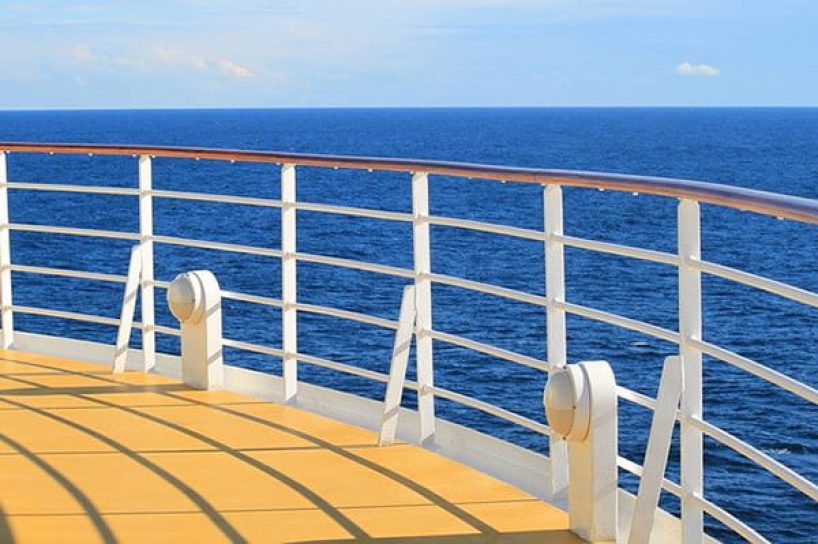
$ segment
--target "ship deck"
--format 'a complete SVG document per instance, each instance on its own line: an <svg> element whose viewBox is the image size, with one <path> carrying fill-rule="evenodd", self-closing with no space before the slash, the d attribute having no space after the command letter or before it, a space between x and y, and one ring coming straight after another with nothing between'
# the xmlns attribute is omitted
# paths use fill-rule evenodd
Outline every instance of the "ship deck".
<svg viewBox="0 0 818 544"><path fill-rule="evenodd" d="M132 372L115 375L100 365L15 351L0 351L0 542L275 542L566 543L580 542L569 531L566 513L494 478L416 446L402 443L379 449L375 433L290 407L261 401L226 391L209 392L190 389L176 380L157 375Z"/></svg>

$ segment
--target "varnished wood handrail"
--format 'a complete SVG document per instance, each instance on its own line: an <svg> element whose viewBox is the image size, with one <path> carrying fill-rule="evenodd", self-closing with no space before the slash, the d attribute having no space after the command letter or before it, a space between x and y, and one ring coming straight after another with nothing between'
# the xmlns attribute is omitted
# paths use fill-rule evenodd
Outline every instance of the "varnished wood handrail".
<svg viewBox="0 0 818 544"><path fill-rule="evenodd" d="M688 199L803 222L818 224L818 200L719 184L679 179L550 169L528 168L428 160L404 159L259 151L176 147L84 144L18 143L0 142L0 151L40 153L117 155L150 155L158 157L268 163L287 163L305 166L411 172L425 172L430 174L537 184L553 184L647 194Z"/></svg>

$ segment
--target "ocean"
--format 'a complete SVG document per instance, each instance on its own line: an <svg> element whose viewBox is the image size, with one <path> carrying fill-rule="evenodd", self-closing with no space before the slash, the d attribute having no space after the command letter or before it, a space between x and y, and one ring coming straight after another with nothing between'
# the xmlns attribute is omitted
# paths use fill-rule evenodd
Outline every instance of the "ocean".
<svg viewBox="0 0 818 544"><path fill-rule="evenodd" d="M0 140L168 145L432 159L678 177L818 198L818 109L325 109L0 112ZM818 386L818 311L720 278L704 276L704 339L770 366L814 387ZM724 363L705 357L705 417L812 480L818 482L818 407ZM818 292L818 228L709 205L702 205L703 258ZM705 496L776 542L813 542L818 531L818 504L731 450L706 438ZM676 270L668 266L566 248L567 300L677 330ZM676 199L569 188L565 189L565 233L674 253L676 244ZM435 225L432 229L432 271L544 295L543 244ZM434 287L434 328L545 360L544 309L440 284ZM435 383L543 421L542 394L545 376L534 370L438 342L435 346ZM411 228L408 224L299 211L298 251L412 267ZM275 248L279 243L279 210L222 204L155 199L156 233ZM569 360L609 360L620 384L655 397L662 360L675 352L672 344L579 317L568 316ZM432 176L431 213L537 229L544 228L540 187ZM134 197L12 191L11 222L138 231L137 203ZM396 319L403 279L301 262L298 271L298 300ZM406 174L298 168L298 200L410 212L410 178ZM279 197L279 172L275 166L161 159L154 160L154 186L159 189ZM156 245L156 278L168 281L180 272L205 267L215 272L224 289L280 297L280 265L277 259ZM299 314L299 351L383 372L388 371L392 332L321 315ZM15 231L12 235L13 263L125 274L129 242ZM11 154L8 167L11 180L135 187L136 158ZM118 317L121 285L14 273L14 303ZM280 347L280 312L225 300L225 337ZM469 408L438 399L439 415L546 454L546 438ZM109 327L17 314L17 329L113 343L115 332ZM620 400L620 455L641 463L650 421L648 411ZM377 399L384 395L381 384L300 364L300 378ZM279 374L277 359L226 349L227 363ZM726 542L741 540L708 516L707 531ZM175 326L159 290L156 303L159 324ZM668 478L678 482L678 430L668 466ZM159 349L178 354L176 338L159 336ZM678 513L678 500L663 493L662 506ZM635 480L623 472L622 485L635 491Z"/></svg>

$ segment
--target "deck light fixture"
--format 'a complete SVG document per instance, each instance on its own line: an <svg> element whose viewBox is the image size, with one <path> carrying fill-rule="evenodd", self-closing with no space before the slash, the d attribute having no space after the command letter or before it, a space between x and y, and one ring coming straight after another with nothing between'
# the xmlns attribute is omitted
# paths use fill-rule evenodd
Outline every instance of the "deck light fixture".
<svg viewBox="0 0 818 544"><path fill-rule="evenodd" d="M174 279L167 291L167 300L171 313L181 323L182 365L182 379L189 386L201 389L220 389L223 384L221 297L219 285L214 275L205 269L181 274Z"/></svg>
<svg viewBox="0 0 818 544"><path fill-rule="evenodd" d="M617 399L615 378L610 365L604 361L589 361L558 368L550 373L543 398L548 423L554 432L568 442L569 466L569 485L568 503L571 530L584 539L593 542L616 541L618 521L617 473Z"/></svg>

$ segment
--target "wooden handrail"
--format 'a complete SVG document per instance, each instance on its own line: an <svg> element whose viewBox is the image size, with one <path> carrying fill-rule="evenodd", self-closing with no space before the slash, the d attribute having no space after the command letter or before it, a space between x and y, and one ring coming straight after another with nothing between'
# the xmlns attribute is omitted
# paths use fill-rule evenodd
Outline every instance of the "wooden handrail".
<svg viewBox="0 0 818 544"><path fill-rule="evenodd" d="M818 224L818 200L719 184L679 179L551 169L527 168L443 161L352 156L179 147L84 144L18 143L0 142L0 152L119 155L150 155L158 157L268 163L286 163L304 166L410 172L424 172L430 174L537 184L552 184L648 194L686 199L809 223Z"/></svg>

